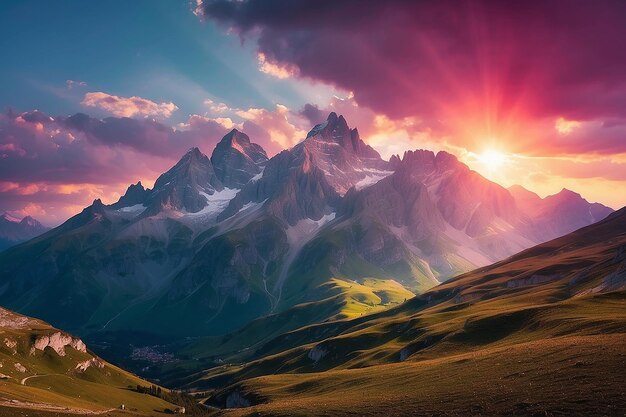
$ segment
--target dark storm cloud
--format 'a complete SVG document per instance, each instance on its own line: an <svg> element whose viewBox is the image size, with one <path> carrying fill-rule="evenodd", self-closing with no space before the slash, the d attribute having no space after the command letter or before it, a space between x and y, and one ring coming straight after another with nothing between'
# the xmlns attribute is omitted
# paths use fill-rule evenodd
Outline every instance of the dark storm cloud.
<svg viewBox="0 0 626 417"><path fill-rule="evenodd" d="M333 84L354 93L358 103L393 117L416 116L436 120L455 112L467 112L467 107L484 106L497 113L496 118L521 109L527 118L558 116L579 120L599 118L626 119L626 48L622 47L626 34L626 1L381 1L245 0L239 1L205 0L202 5L203 15L258 38L258 48L268 59L297 66L301 75Z"/></svg>

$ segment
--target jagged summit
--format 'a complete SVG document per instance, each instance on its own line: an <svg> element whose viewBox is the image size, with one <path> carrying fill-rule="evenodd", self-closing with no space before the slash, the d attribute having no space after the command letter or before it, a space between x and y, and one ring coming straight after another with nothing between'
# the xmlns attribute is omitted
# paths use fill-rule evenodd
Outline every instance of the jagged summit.
<svg viewBox="0 0 626 417"><path fill-rule="evenodd" d="M224 186L216 175L212 164L208 157L200 151L197 147L193 147L186 153L176 165L157 179L153 189L144 204L150 208L149 213L157 212L162 208L166 208L191 212L197 212L206 206L207 202L206 196L222 190Z"/></svg>
<svg viewBox="0 0 626 417"><path fill-rule="evenodd" d="M188 150L183 156L179 162L179 163L184 161L189 158L190 159L196 159L207 158L207 156L197 147L192 147L188 149Z"/></svg>
<svg viewBox="0 0 626 417"><path fill-rule="evenodd" d="M217 176L226 188L241 188L252 178L260 173L263 169L268 160L266 152L260 145L251 142L249 138L245 133L241 132L236 129L232 129L217 145L212 153L211 160Z"/></svg>
<svg viewBox="0 0 626 417"><path fill-rule="evenodd" d="M345 118L341 115L338 116L335 112L331 112L326 121L317 125L308 133L306 138L303 143L315 141L331 144L337 144L347 151L355 154L362 158L381 160L380 155L370 146L364 143L361 139L357 128L350 128Z"/></svg>
<svg viewBox="0 0 626 417"><path fill-rule="evenodd" d="M307 135L307 139L314 136L320 136L325 139L331 139L342 138L338 134L336 137L332 134L338 132L342 134L347 132L350 130L348 126L347 122L343 116L338 116L335 112L331 112L325 121L313 127Z"/></svg>
<svg viewBox="0 0 626 417"><path fill-rule="evenodd" d="M139 181L135 184L131 184L127 189L125 193L112 207L117 209L119 208L133 206L139 204L143 204L150 193L150 190L144 188L143 184Z"/></svg>
<svg viewBox="0 0 626 417"><path fill-rule="evenodd" d="M234 128L222 138L216 147L232 147L237 148L241 146L244 147L250 145L250 140L248 136L244 133L235 128Z"/></svg>

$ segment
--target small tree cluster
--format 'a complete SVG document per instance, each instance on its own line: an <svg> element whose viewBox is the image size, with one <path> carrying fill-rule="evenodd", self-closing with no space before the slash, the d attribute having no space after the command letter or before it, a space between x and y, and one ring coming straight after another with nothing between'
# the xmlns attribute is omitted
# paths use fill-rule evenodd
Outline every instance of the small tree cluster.
<svg viewBox="0 0 626 417"><path fill-rule="evenodd" d="M160 387L154 385L144 386L138 384L136 387L137 392L154 396L162 399L168 402L185 408L188 415L204 415L208 414L208 410L201 405L190 395L186 393L178 391L170 391L164 390Z"/></svg>
<svg viewBox="0 0 626 417"><path fill-rule="evenodd" d="M150 385L149 387L143 386L142 386L138 384L136 387L136 391L140 393L148 394L157 397L162 398L162 394L163 394L162 388L154 385Z"/></svg>

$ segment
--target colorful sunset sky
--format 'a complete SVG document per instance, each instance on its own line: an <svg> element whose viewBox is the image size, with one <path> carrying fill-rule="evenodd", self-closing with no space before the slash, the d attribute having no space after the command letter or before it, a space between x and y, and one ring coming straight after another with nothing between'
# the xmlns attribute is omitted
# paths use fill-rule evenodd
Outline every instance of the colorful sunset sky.
<svg viewBox="0 0 626 417"><path fill-rule="evenodd" d="M19 217L30 215L51 226L59 224L99 197L106 203L114 203L130 184L140 180L148 187L192 145L209 154L218 140L234 127L243 131L272 155L302 140L311 126L324 120L330 111L340 112L383 157L418 148L449 151L484 176L507 187L517 183L545 197L566 188L616 209L626 205L626 1L531 1L225 0L50 1L8 0L0 3L0 109L0 211Z"/></svg>

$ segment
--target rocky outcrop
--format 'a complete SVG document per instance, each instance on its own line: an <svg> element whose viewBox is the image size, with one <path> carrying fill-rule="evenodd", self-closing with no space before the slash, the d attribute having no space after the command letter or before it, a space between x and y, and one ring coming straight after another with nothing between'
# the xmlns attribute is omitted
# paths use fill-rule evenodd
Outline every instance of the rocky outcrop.
<svg viewBox="0 0 626 417"><path fill-rule="evenodd" d="M24 329L29 327L36 323L37 321L28 317L15 314L3 308L0 308L0 328L19 329Z"/></svg>
<svg viewBox="0 0 626 417"><path fill-rule="evenodd" d="M86 347L82 340L60 332L56 332L49 335L38 336L33 344L34 349L43 351L48 347L52 348L59 356L65 356L66 354L65 348L70 347L81 352L86 352Z"/></svg>
<svg viewBox="0 0 626 417"><path fill-rule="evenodd" d="M99 369L103 369L105 365L102 361L96 358L93 358L88 360L80 362L75 366L75 370L76 370L81 373L86 371L91 367L93 367Z"/></svg>
<svg viewBox="0 0 626 417"><path fill-rule="evenodd" d="M17 341L13 340L14 339L5 338L4 341L4 343L12 352L14 355L17 351Z"/></svg>

